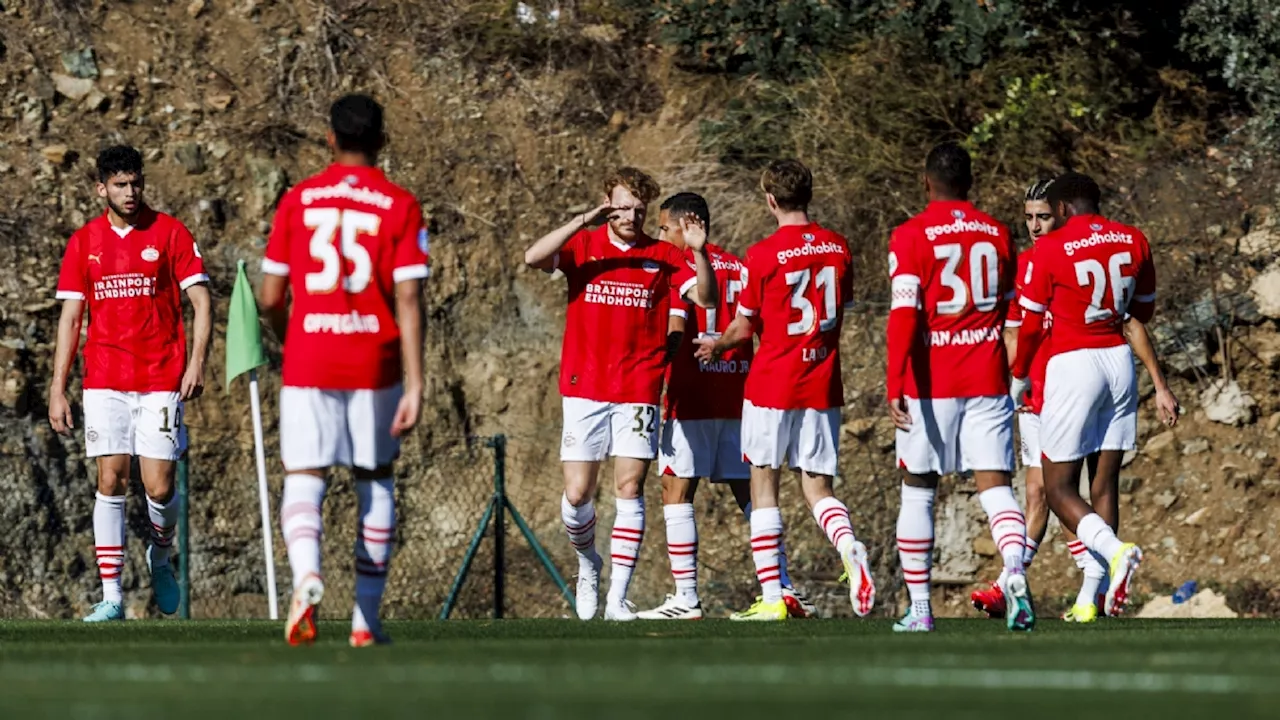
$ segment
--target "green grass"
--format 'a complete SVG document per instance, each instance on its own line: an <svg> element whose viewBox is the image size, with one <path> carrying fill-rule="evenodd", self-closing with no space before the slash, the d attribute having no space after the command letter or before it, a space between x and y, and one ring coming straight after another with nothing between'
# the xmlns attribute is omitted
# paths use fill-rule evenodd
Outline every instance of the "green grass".
<svg viewBox="0 0 1280 720"><path fill-rule="evenodd" d="M312 648L289 648L282 642L280 624L260 622L129 622L102 627L70 622L0 622L0 718L140 718L359 717L644 718L793 717L796 711L817 710L834 717L1006 718L1159 717L1280 717L1280 623L1269 621L1141 621L1125 619L1083 627L1045 620L1031 635L1012 635L998 621L941 620L938 632L927 636L895 636L884 621L807 621L745 626L726 622L605 624L550 620L390 622L394 645L357 651L346 647L346 625L322 624L322 640Z"/></svg>

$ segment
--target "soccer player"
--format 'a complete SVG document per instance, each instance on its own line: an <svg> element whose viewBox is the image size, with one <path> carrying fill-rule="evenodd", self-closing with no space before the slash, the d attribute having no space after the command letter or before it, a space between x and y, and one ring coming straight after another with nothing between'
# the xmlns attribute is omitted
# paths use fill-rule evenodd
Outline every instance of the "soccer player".
<svg viewBox="0 0 1280 720"><path fill-rule="evenodd" d="M728 484L739 506L750 517L749 468L742 456L740 430L744 384L755 348L749 343L726 353L717 363L701 363L694 356L694 337L717 337L736 316L737 299L742 289L740 259L710 242L705 243L716 279L719 301L715 308L703 309L673 297L667 338L671 352L659 453L668 550L676 591L659 607L637 614L640 619L701 619L703 615L697 590L697 537L693 501L700 477ZM686 234L703 241L711 229L710 212L704 197L686 192L673 195L660 205L659 238L684 251L691 267L695 260L686 240ZM793 588L785 570L785 552L779 540L779 565L784 597L792 617L806 617L814 610L811 602Z"/></svg>
<svg viewBox="0 0 1280 720"><path fill-rule="evenodd" d="M703 233L685 235L697 271L689 270L683 253L673 245L647 236L643 229L648 207L661 190L654 180L636 168L621 168L604 181L602 204L540 238L524 253L527 265L549 272L560 270L568 281L568 304L561 360L560 391L564 402L561 453L565 484L561 507L563 523L579 560L575 610L582 620L592 619L598 610L599 575L603 562L595 548L596 509L593 502L601 463L608 455L614 458L616 514L611 543L611 577L604 616L606 620L629 621L637 616L626 596L644 532L643 480L657 454L660 398L665 367L666 338L672 287L701 307L716 307L717 287ZM592 231L586 226L597 218L607 221Z"/></svg>
<svg viewBox="0 0 1280 720"><path fill-rule="evenodd" d="M1039 432L1045 368L1048 360L1048 343L1043 341L1032 363L1030 390L1017 410L1022 462L1026 470L1026 497L1027 541L1023 564L1029 568L1046 533L1049 513L1042 479ZM1100 603L1097 598L1099 588L1106 578L1106 567L1070 532L1064 531L1072 557L1084 576L1076 601L1063 616L1064 621L1087 623L1095 620ZM1170 389L1156 359L1154 348L1144 325L1129 318L1125 328L1133 351L1150 373L1156 390L1156 402L1161 421L1171 427L1177 423L1179 402ZM1046 198L1050 180L1040 180L1029 187L1024 198L1024 219L1032 244L1055 228L1057 222ZM1003 577L970 595L975 608L993 618L1005 616L1006 608L1001 588ZM1016 356L1017 332L1022 323L1022 310L1016 301L1010 307L1005 326L1005 340L1010 358ZM1030 247L1018 254L1017 290L1020 296L1034 249ZM1115 528L1118 521L1118 505L1115 505L1116 515L1113 519L1100 507L1100 514ZM1051 327L1051 317L1045 313L1044 329L1047 334ZM1097 456L1093 455L1089 461L1096 464Z"/></svg>
<svg viewBox="0 0 1280 720"><path fill-rule="evenodd" d="M48 401L50 423L56 432L69 436L74 424L65 391L77 348L86 306L90 317L84 353L83 399L86 455L96 459L99 480L92 522L103 598L83 620L95 622L125 620L121 580L125 551L125 498L132 457L137 457L151 525L151 544L146 552L156 606L167 615L178 610L179 591L169 557L179 516L174 484L176 463L186 450L187 434L183 419L184 402L201 396L212 329L212 307L205 268L196 241L180 221L145 204L142 154L130 146L113 146L97 155L97 192L107 209L71 236L64 254L55 297L63 302L56 341L54 370ZM181 302L184 290L194 310L193 349L188 357Z"/></svg>
<svg viewBox="0 0 1280 720"><path fill-rule="evenodd" d="M971 156L956 143L935 146L926 159L924 182L930 200L925 210L892 232L889 256L892 298L887 334L887 397L891 416L895 424L898 462L903 471L902 499L897 528L898 550L912 606L893 629L900 632L928 632L934 628L930 599L930 572L934 534L933 506L940 475L972 471L994 540L1006 567L1004 595L1011 599L1005 619L1009 630L1030 631L1036 620L1023 568L1026 522L1012 490L1014 405L1009 395L1008 358L1001 336L1008 304L1014 293L1015 256L1007 229L966 200L972 184Z"/></svg>
<svg viewBox="0 0 1280 720"><path fill-rule="evenodd" d="M419 203L409 191L391 182L375 163L386 142L383 107L365 94L344 95L332 104L327 139L334 160L326 169L293 187L279 202L265 254L259 301L275 333L284 342L280 412L280 450L286 474L281 505L281 523L293 576L293 593L284 635L290 645L311 644L316 638L315 608L325 593L321 567L322 507L329 467L353 467L358 515L355 554L356 583L350 646L364 647L388 642L379 618L395 524L393 461L398 457L400 439L418 423L423 393L421 284L428 275L428 240Z"/></svg>
<svg viewBox="0 0 1280 720"><path fill-rule="evenodd" d="M1040 436L1044 484L1049 505L1067 530L1076 534L1087 549L1109 561L1110 577L1103 612L1112 617L1122 610L1142 556L1140 547L1118 540L1112 525L1079 496L1078 483L1084 459L1099 453L1091 484L1091 498L1117 520L1118 482L1122 454L1136 443L1137 392L1132 354L1125 341L1125 313L1144 325L1154 313L1155 273L1146 237L1137 229L1100 216L1100 189L1089 176L1066 172L1049 186L1048 201L1062 225L1036 243L1020 301L1024 314L1013 365L1013 397L1020 398L1028 388L1030 369L1044 339L1043 316L1051 313L1053 320L1040 416Z"/></svg>
<svg viewBox="0 0 1280 720"><path fill-rule="evenodd" d="M768 207L778 224L778 231L748 249L742 273L737 315L720 337L700 340L696 358L707 363L721 362L728 351L750 343L754 332L761 338L746 379L742 417L742 453L751 466L751 545L762 596L748 610L733 614L730 619L744 621L779 621L789 617L780 577L779 557L783 526L778 504L780 470L784 462L801 473L801 489L814 517L842 558L854 613L865 617L874 604L874 587L864 545L856 540L846 506L832 495L833 479L838 470L838 444L844 398L839 353L844 310L852 305L852 257L845 238L813 222L807 214L813 187L812 173L797 160L778 160L766 167L760 184Z"/></svg>

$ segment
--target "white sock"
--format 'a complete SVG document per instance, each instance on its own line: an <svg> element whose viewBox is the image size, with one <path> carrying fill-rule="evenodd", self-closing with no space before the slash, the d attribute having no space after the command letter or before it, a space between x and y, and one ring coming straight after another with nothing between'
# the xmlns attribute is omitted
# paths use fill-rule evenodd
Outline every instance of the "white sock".
<svg viewBox="0 0 1280 720"><path fill-rule="evenodd" d="M813 506L813 515L833 546L842 553L855 542L855 537L847 507L840 501L834 497L828 497L820 500Z"/></svg>
<svg viewBox="0 0 1280 720"><path fill-rule="evenodd" d="M979 493L979 499L984 510L988 515L992 536L998 550L1003 558L1005 568L1014 571L1020 571L1024 568L1023 559L1026 547L1026 526L1025 517L1018 505L1012 488L1008 486L998 486Z"/></svg>
<svg viewBox="0 0 1280 720"><path fill-rule="evenodd" d="M762 594L764 602L776 602L782 598L782 589L779 570L779 549L783 528L780 510L776 507L755 509L751 515L751 546L758 579L762 587Z"/></svg>
<svg viewBox="0 0 1280 720"><path fill-rule="evenodd" d="M1028 536L1025 541L1026 543L1023 558L1023 564L1024 568L1029 567L1036 555L1039 547L1039 543Z"/></svg>
<svg viewBox="0 0 1280 720"><path fill-rule="evenodd" d="M698 604L697 581L697 546L698 540L694 508L693 504L664 505L664 515L666 527L668 551L677 597L690 606Z"/></svg>
<svg viewBox="0 0 1280 720"><path fill-rule="evenodd" d="M643 498L617 498L615 502L616 506L616 515L611 537L611 570L610 585L607 597L610 603L620 603L626 599L628 587L635 567L644 533L645 513Z"/></svg>
<svg viewBox="0 0 1280 720"><path fill-rule="evenodd" d="M778 568L780 584L784 588L794 588L794 586L788 572L788 561L784 538L779 535L778 542ZM742 508L745 517L749 524L751 519L751 504L749 500L745 507Z"/></svg>
<svg viewBox="0 0 1280 720"><path fill-rule="evenodd" d="M569 538L579 559L580 567L587 568L598 556L595 546L595 529L597 517L593 501L589 500L584 504L576 507L571 504L566 496L562 495L562 520Z"/></svg>
<svg viewBox="0 0 1280 720"><path fill-rule="evenodd" d="M325 482L322 478L306 474L295 473L286 475L281 504L281 524L293 577L293 587L297 589L309 574L320 576L322 525L321 507L325 493Z"/></svg>
<svg viewBox="0 0 1280 720"><path fill-rule="evenodd" d="M353 613L352 631L377 631L381 629L379 611L385 588L395 525L394 481L390 478L355 482L358 505L358 522L355 549L356 587L356 601Z"/></svg>
<svg viewBox="0 0 1280 720"><path fill-rule="evenodd" d="M148 495L146 499L151 527L152 544L150 550L150 560L153 568L169 565L171 550L176 531L178 516L178 505L176 489L166 503L160 504Z"/></svg>
<svg viewBox="0 0 1280 720"><path fill-rule="evenodd" d="M123 603L121 578L124 562L125 538L125 496L107 496L97 492L93 514L94 535L96 558L103 589L103 599L108 602Z"/></svg>
<svg viewBox="0 0 1280 720"><path fill-rule="evenodd" d="M1089 549L1108 559L1112 558L1119 552L1123 545L1112 530L1097 513L1090 513L1080 520L1076 533L1081 542Z"/></svg>
<svg viewBox="0 0 1280 720"><path fill-rule="evenodd" d="M931 615L930 588L930 576L934 538L934 520L933 511L936 489L910 486L903 484L901 490L901 506L897 524L897 545L904 579L912 605L912 611L918 615Z"/></svg>
<svg viewBox="0 0 1280 720"><path fill-rule="evenodd" d="M1068 542L1068 548L1077 566L1083 573L1083 581L1076 600L1076 604L1083 605L1096 605L1098 591L1102 581L1106 574L1106 570L1079 539Z"/></svg>

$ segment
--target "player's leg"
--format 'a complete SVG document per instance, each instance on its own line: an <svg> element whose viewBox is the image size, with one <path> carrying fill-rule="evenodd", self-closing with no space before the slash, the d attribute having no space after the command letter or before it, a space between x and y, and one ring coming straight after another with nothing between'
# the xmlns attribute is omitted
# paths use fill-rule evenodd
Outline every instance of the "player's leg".
<svg viewBox="0 0 1280 720"><path fill-rule="evenodd" d="M841 557L844 573L842 579L849 583L851 604L855 615L860 617L868 615L874 604L875 589L865 546L856 538L847 507L832 494L833 480L838 471L838 441L841 423L840 408L822 410L808 409L794 412L800 417L793 425L788 449L789 465L801 470L802 490L815 520Z"/></svg>
<svg viewBox="0 0 1280 720"><path fill-rule="evenodd" d="M98 479L93 515L95 553L104 597L84 619L87 623L125 619L121 581L126 543L126 526L125 503L133 444L132 405L129 394L106 390L86 389L83 393L85 420L86 455L96 460Z"/></svg>
<svg viewBox="0 0 1280 720"><path fill-rule="evenodd" d="M657 456L659 425L660 420L658 406L645 404L615 404L611 411L611 453L614 459L616 515L611 535L611 578L606 600L605 620L629 621L636 619L636 613L626 597L642 543L645 525L644 482L650 463Z"/></svg>
<svg viewBox="0 0 1280 720"><path fill-rule="evenodd" d="M380 608L385 591L396 524L393 463L399 455L400 441L390 433L403 391L401 384L388 388L352 391L347 406L347 425L357 500L357 526L354 550L355 568L355 602L352 614L352 627L349 643L352 647L364 647L388 643L389 639L382 630Z"/></svg>
<svg viewBox="0 0 1280 720"><path fill-rule="evenodd" d="M284 386L280 392L280 450L285 473L280 509L281 528L292 573L292 595L285 627L285 640L292 645L311 644L316 638L315 609L324 596L324 581L321 569L322 511L328 468L334 465L349 465L351 452L346 423L347 393L310 388Z"/></svg>
<svg viewBox="0 0 1280 720"><path fill-rule="evenodd" d="M1082 573L1081 585L1074 603L1063 615L1062 619L1067 622L1088 623L1096 620L1099 609L1105 606L1106 571L1104 563L1071 532L1064 527L1061 531L1073 560ZM1088 478L1096 477L1098 455L1095 454L1086 459L1087 477L1082 476L1081 483L1086 486L1089 482Z"/></svg>
<svg viewBox="0 0 1280 720"><path fill-rule="evenodd" d="M1136 447L1137 425L1137 383L1131 353L1122 346L1097 353L1096 358L1109 381L1110 391L1107 422L1102 428L1101 451L1094 462L1090 491L1091 505L1113 535L1119 533L1119 478L1124 452ZM1141 550L1135 545L1127 543L1119 553L1102 557L1110 561L1106 566L1109 577L1103 611L1109 616L1121 614L1127 602L1129 587L1141 561Z"/></svg>
<svg viewBox="0 0 1280 720"><path fill-rule="evenodd" d="M779 565L779 550L783 533L783 525L778 503L781 464L786 449L791 419L784 410L756 407L748 401L744 405L741 429L742 453L750 465L750 538L753 561L761 588L761 596L749 609L732 614L730 619L738 621L779 621L789 617L783 595Z"/></svg>
<svg viewBox="0 0 1280 720"><path fill-rule="evenodd" d="M561 505L562 519L569 540L579 560L575 606L579 619L588 620L595 616L599 604L598 591L602 559L597 552L595 539L597 515L594 502L600 465L610 449L610 404L578 398L564 398L561 455L565 484Z"/></svg>
<svg viewBox="0 0 1280 720"><path fill-rule="evenodd" d="M187 447L187 434L183 419L183 404L178 393L154 392L139 395L135 427L135 445L142 482L145 492L151 531L151 541L147 558L151 576L153 592L158 608L167 615L177 611L180 599L180 590L169 558L177 526L179 509L175 489L176 466Z"/></svg>
<svg viewBox="0 0 1280 720"><path fill-rule="evenodd" d="M1045 494L1040 457L1041 453L1039 435L1039 416L1029 413L1022 413L1017 416L1022 449L1022 461L1026 469L1025 482L1026 507L1025 512L1027 528L1026 549L1024 556L1024 567L1029 567L1045 537L1047 530L1049 510Z"/></svg>
<svg viewBox="0 0 1280 720"><path fill-rule="evenodd" d="M697 590L697 532L693 502L699 476L710 474L709 439L708 427L714 422L706 420L683 421L669 417L664 421L659 451L659 465L661 469L663 509L669 560L676 593L668 595L663 603L656 608L638 613L639 619L702 619L702 612Z"/></svg>
<svg viewBox="0 0 1280 720"><path fill-rule="evenodd" d="M932 556L934 545L934 505L940 476L954 472L956 460L955 453L959 419L956 402L951 399L923 399L907 398L907 408L911 418L911 426L905 430L897 428L895 440L897 463L902 470L901 505L896 528L897 547L904 580L910 601L910 606L905 616L894 625L894 632L927 632L933 630L930 590Z"/></svg>

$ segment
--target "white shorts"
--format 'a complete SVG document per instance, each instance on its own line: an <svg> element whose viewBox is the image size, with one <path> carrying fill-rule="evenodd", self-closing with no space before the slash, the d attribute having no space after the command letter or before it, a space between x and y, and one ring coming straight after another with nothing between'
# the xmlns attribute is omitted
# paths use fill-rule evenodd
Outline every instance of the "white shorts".
<svg viewBox="0 0 1280 720"><path fill-rule="evenodd" d="M1040 419L1038 415L1028 412L1017 414L1018 420L1022 462L1025 467L1041 467Z"/></svg>
<svg viewBox="0 0 1280 720"><path fill-rule="evenodd" d="M780 469L784 461L793 469L802 470L810 474L833 476L838 473L838 443L841 421L841 409L779 409L754 406L750 401L744 401L741 430L742 436L742 454L752 466Z"/></svg>
<svg viewBox="0 0 1280 720"><path fill-rule="evenodd" d="M391 436L391 427L403 392L400 384L380 389L338 390L284 386L280 392L280 449L285 471L292 471L344 466L371 470L389 464L399 456L399 439Z"/></svg>
<svg viewBox="0 0 1280 720"><path fill-rule="evenodd" d="M610 456L652 461L657 455L661 419L658 406L649 404L603 402L573 397L563 397L563 423L561 449L561 462L599 462Z"/></svg>
<svg viewBox="0 0 1280 720"><path fill-rule="evenodd" d="M1014 405L1009 395L966 398L905 399L912 421L909 430L896 430L896 449L899 466L916 475L935 473L941 475L973 471L999 471L1010 472L1014 469L1013 426Z"/></svg>
<svg viewBox="0 0 1280 720"><path fill-rule="evenodd" d="M114 455L128 455L167 461L177 461L187 447L187 430L183 422L183 405L178 392L124 392L102 389L84 389L83 396L85 422L86 456L91 457Z"/></svg>
<svg viewBox="0 0 1280 720"><path fill-rule="evenodd" d="M707 419L691 420L667 419L663 425L660 449L661 474L687 479L708 478L713 482L750 479L749 466L743 458L741 436L741 421L736 419Z"/></svg>
<svg viewBox="0 0 1280 720"><path fill-rule="evenodd" d="M1047 365L1041 421L1041 443L1043 455L1054 462L1070 462L1104 450L1129 450L1136 447L1137 421L1137 388L1132 352L1127 344L1110 348L1078 350L1053 356Z"/></svg>

